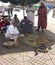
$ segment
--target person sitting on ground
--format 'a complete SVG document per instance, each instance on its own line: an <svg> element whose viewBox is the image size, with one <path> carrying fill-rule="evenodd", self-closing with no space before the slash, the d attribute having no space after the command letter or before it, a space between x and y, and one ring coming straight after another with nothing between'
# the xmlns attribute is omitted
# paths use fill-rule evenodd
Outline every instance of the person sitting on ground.
<svg viewBox="0 0 55 65"><path fill-rule="evenodd" d="M20 33L17 27L17 22L19 21L15 20L14 19L13 24L9 25L9 28L8 26L7 30L5 34L5 38L9 39L13 39L14 40L17 36L21 35L22 36L22 34L20 34Z"/></svg>
<svg viewBox="0 0 55 65"><path fill-rule="evenodd" d="M22 30L22 33L25 33L23 34L28 33L32 33L32 30L33 24L30 20L29 21L25 15L23 20L21 20L20 26Z"/></svg>
<svg viewBox="0 0 55 65"><path fill-rule="evenodd" d="M9 25L9 26L5 34L5 38L10 40L11 42L12 40L16 42L16 39L21 35L18 29L17 28L17 20L15 20L14 19L13 24ZM15 45L16 45L16 44L15 43Z"/></svg>
<svg viewBox="0 0 55 65"><path fill-rule="evenodd" d="M5 33L7 29L10 24L9 20L6 16L3 21L1 21L2 26L1 27L1 32L4 33Z"/></svg>
<svg viewBox="0 0 55 65"><path fill-rule="evenodd" d="M4 19L4 26L6 27L10 25L10 21L9 21L8 17Z"/></svg>
<svg viewBox="0 0 55 65"><path fill-rule="evenodd" d="M10 40L13 36L13 39L15 35L16 36L20 33L17 28L17 21L15 20L14 19L13 24L9 25L9 26L5 34L6 39L7 38L10 38Z"/></svg>

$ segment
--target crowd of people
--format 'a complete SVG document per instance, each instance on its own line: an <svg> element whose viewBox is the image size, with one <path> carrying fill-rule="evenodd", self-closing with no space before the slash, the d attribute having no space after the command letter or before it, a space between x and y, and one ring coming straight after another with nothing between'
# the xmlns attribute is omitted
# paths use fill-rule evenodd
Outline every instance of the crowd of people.
<svg viewBox="0 0 55 65"><path fill-rule="evenodd" d="M21 21L18 19L16 14L15 14L13 19L10 21L8 17L5 17L1 18L0 16L0 30L5 36L5 38L10 39L14 39L18 37L16 36L19 36L21 34L33 33L33 28L34 18L34 14L35 10L31 8L33 7L31 6L33 5L29 4L29 8L27 8L26 13L27 11L27 16L24 16L24 20L23 18ZM41 28L43 32L44 28L45 30L47 26L47 9L44 4L44 3L41 2L41 6L39 7L38 14L38 29L35 30L39 32L40 28Z"/></svg>

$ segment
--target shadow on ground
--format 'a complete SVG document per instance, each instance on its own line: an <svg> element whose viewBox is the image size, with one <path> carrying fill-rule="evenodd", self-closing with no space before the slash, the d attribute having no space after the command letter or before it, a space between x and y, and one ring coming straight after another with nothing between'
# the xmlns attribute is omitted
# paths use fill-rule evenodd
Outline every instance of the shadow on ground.
<svg viewBox="0 0 55 65"><path fill-rule="evenodd" d="M8 49L3 46L3 44L6 40L4 36L0 33L0 55L2 55L12 53L19 53L23 52L34 51L33 47L30 46L26 44L22 43L19 44L19 46L12 48ZM41 32L37 32L37 34L42 35L47 37L45 38L47 38L52 42L50 42L44 45L46 45L46 48L47 46L50 50L51 46L53 46L55 43L55 33L54 35L51 31L47 30L43 32L39 31Z"/></svg>

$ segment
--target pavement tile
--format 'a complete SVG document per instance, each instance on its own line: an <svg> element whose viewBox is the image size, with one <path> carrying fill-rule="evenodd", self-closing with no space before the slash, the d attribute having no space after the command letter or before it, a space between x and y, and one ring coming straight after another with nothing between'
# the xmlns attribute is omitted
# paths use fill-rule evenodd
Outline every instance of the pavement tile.
<svg viewBox="0 0 55 65"><path fill-rule="evenodd" d="M45 63L45 64L50 65L55 65L55 64L52 64L54 63L50 60L47 60Z"/></svg>

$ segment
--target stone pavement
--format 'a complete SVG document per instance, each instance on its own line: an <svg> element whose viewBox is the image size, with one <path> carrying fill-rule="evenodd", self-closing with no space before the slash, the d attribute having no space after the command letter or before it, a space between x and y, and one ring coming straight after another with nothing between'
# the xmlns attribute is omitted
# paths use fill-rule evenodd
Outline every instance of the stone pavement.
<svg viewBox="0 0 55 65"><path fill-rule="evenodd" d="M19 47L15 48L8 49L4 48L5 47L0 48L0 65L55 65L55 45L52 45L51 49L52 47L51 51L50 49L49 52L47 53L38 52L38 55L34 56L35 55L34 50L33 48L27 45L24 45L24 48L21 44ZM54 43L55 43L55 42L54 41Z"/></svg>
<svg viewBox="0 0 55 65"><path fill-rule="evenodd" d="M54 20L55 20L55 18L53 18L51 16L49 17L49 15L48 15L48 26L47 26L47 30L45 32L41 33L42 34L49 38L49 39L54 40L52 42L49 42L48 44L46 44L46 47L48 47L49 49L48 53L42 53L42 52L38 52L38 55L34 56L35 54L33 47L30 46L25 44L21 44L18 47L15 47L15 48L10 48L10 49L8 49L3 46L3 42L7 41L5 39L4 36L2 34L0 34L0 65L55 65L55 21ZM51 14L51 13L50 13ZM50 49L51 48L51 49Z"/></svg>

